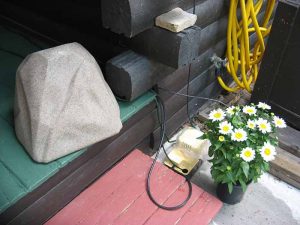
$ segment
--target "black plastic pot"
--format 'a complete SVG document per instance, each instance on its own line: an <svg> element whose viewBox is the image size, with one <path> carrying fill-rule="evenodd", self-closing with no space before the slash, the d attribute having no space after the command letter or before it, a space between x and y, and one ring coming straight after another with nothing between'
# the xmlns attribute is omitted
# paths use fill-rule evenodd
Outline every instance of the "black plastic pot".
<svg viewBox="0 0 300 225"><path fill-rule="evenodd" d="M228 186L227 184L218 184L216 192L219 199L225 203L233 205L238 203L243 199L244 193L242 189L241 185L233 185L233 188L232 193L229 193Z"/></svg>

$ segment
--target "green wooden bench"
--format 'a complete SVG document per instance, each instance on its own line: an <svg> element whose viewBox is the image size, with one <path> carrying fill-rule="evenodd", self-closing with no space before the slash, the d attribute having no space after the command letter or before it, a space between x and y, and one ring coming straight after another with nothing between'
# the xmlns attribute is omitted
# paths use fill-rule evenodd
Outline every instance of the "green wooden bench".
<svg viewBox="0 0 300 225"><path fill-rule="evenodd" d="M86 149L74 153L47 164L42 164L34 162L26 152L15 136L13 117L13 110L15 86L15 74L18 66L26 55L42 48L47 48L46 44L14 32L13 30L0 26L0 115L0 214L30 192L34 191L38 187L70 162L82 154ZM154 100L155 96L154 92L149 92L132 102L126 102L118 101L120 107L122 123L126 121L147 105Z"/></svg>

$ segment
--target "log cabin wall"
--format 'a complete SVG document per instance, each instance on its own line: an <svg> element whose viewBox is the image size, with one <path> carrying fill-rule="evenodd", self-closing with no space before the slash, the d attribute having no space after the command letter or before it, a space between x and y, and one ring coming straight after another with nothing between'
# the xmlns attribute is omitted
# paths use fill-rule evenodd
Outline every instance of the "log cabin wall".
<svg viewBox="0 0 300 225"><path fill-rule="evenodd" d="M11 0L0 0L0 12L5 15L43 34L60 43L76 41L84 45L97 59L104 73L106 79L116 96L131 101L156 85L163 88L186 94L188 74L190 69L190 87L189 94L213 98L217 96L221 91L216 79L210 57L214 54L223 57L225 53L226 42L227 17L229 1L221 0L115 0L92 0L86 1L82 0L48 1L29 0L25 1ZM154 23L155 17L176 7L180 7L192 14L193 10L197 16L196 25L178 33L174 33L155 26ZM168 121L177 112L186 107L186 98L177 96L158 89L159 93L165 101ZM199 107L205 102L197 99L190 99L190 109ZM176 130L184 121L177 121Z"/></svg>
<svg viewBox="0 0 300 225"><path fill-rule="evenodd" d="M129 30L119 31L104 22L104 6L109 3L120 4L121 0L63 0L40 1L34 0L19 1L15 0L0 0L0 19L13 20L16 25L15 29L28 30L38 38L46 39L54 45L77 41L89 50L97 59L108 82L116 95L127 100L133 100L154 86L165 103L167 121L166 125L167 135L173 134L188 118L187 113L187 98L174 95L159 89L159 87L186 94L188 74L190 69L189 94L214 98L222 91L217 81L209 58L215 53L220 56L224 56L226 45L226 36L228 4L228 0L196 0L195 11L198 17L196 24L190 31L186 31L176 34L154 27L154 18L160 14L179 6L188 11L193 12L193 1L161 0L144 0L136 1L122 0L131 4L138 2L151 8L140 10L137 5L126 12L138 14L137 20L123 27ZM37 189L19 201L0 216L0 224L20 224L25 221L29 221L33 224L42 224L81 192L90 184L103 174L125 155L137 146L151 154L148 146L156 148L159 136L159 128L155 103L152 102L126 122L121 132L116 136L91 146L83 155L70 163ZM195 114L199 108L205 101L197 99L188 99L190 114ZM119 8L109 8L116 10L123 11ZM172 52L167 46L177 51ZM166 56L163 51L170 52ZM164 39L168 36L168 42ZM186 42L191 38L192 42ZM148 49L142 47L146 45Z"/></svg>

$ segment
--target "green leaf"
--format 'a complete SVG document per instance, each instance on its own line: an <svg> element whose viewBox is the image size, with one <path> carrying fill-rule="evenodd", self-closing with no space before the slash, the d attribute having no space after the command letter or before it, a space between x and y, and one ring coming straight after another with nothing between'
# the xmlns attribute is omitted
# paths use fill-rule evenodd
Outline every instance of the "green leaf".
<svg viewBox="0 0 300 225"><path fill-rule="evenodd" d="M227 172L226 175L229 180L233 182L233 180L234 180L231 172Z"/></svg>
<svg viewBox="0 0 300 225"><path fill-rule="evenodd" d="M241 162L242 169L246 177L248 178L249 170L249 164L246 162Z"/></svg>
<svg viewBox="0 0 300 225"><path fill-rule="evenodd" d="M264 171L269 171L269 163L265 162L263 162L263 167Z"/></svg>
<svg viewBox="0 0 300 225"><path fill-rule="evenodd" d="M246 183L241 179L239 179L239 183L241 184L243 192L245 192L247 187Z"/></svg>
<svg viewBox="0 0 300 225"><path fill-rule="evenodd" d="M218 164L223 161L224 161L224 157L223 156L221 157L214 162L214 164Z"/></svg>
<svg viewBox="0 0 300 225"><path fill-rule="evenodd" d="M241 168L239 168L236 174L236 177L239 177L242 172Z"/></svg>
<svg viewBox="0 0 300 225"><path fill-rule="evenodd" d="M221 150L223 154L223 155L225 158L226 160L227 156L226 152L222 147Z"/></svg>
<svg viewBox="0 0 300 225"><path fill-rule="evenodd" d="M222 145L223 144L219 142L215 142L217 143L214 143L214 149L215 151L219 149Z"/></svg>
<svg viewBox="0 0 300 225"><path fill-rule="evenodd" d="M229 184L228 182L228 189L230 194L231 194L233 189L233 185L231 181Z"/></svg>

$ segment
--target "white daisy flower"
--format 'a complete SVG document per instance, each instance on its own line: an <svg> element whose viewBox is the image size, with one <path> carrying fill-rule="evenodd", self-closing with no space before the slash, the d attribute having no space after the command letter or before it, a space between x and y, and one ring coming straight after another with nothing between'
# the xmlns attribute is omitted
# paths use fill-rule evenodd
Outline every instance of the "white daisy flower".
<svg viewBox="0 0 300 225"><path fill-rule="evenodd" d="M260 149L260 153L264 160L267 161L267 162L275 159L276 151L275 147L269 143L264 143L264 146Z"/></svg>
<svg viewBox="0 0 300 225"><path fill-rule="evenodd" d="M233 127L229 122L225 121L224 121L220 123L219 126L219 133L224 134L230 134L232 131Z"/></svg>
<svg viewBox="0 0 300 225"><path fill-rule="evenodd" d="M256 121L256 124L258 128L263 134L271 132L271 126L270 124L267 120L260 118Z"/></svg>
<svg viewBox="0 0 300 225"><path fill-rule="evenodd" d="M209 115L209 119L213 121L220 121L224 119L225 115L224 111L220 109L216 109L218 110L212 110Z"/></svg>
<svg viewBox="0 0 300 225"><path fill-rule="evenodd" d="M247 140L247 135L246 131L245 131L242 129L236 129L232 132L231 137L231 138L233 141L237 141L239 142Z"/></svg>
<svg viewBox="0 0 300 225"><path fill-rule="evenodd" d="M283 128L287 127L286 124L286 122L281 118L277 116L274 116L273 121L274 125L279 128Z"/></svg>
<svg viewBox="0 0 300 225"><path fill-rule="evenodd" d="M226 110L226 111L229 115L233 115L235 112L235 106L230 106L232 107L228 107Z"/></svg>
<svg viewBox="0 0 300 225"><path fill-rule="evenodd" d="M265 110L265 109L270 110L271 108L272 107L267 104L262 102L259 102L257 106L258 107Z"/></svg>
<svg viewBox="0 0 300 225"><path fill-rule="evenodd" d="M254 120L250 120L250 118L247 122L247 127L250 129L255 129L256 125L256 122Z"/></svg>
<svg viewBox="0 0 300 225"><path fill-rule="evenodd" d="M256 112L256 108L253 106L246 106L244 107L243 108L243 112L246 114L250 115L254 115Z"/></svg>
<svg viewBox="0 0 300 225"><path fill-rule="evenodd" d="M248 162L252 161L255 157L255 152L252 148L248 147L247 147L243 149L242 150L240 154L240 156L244 161Z"/></svg>

